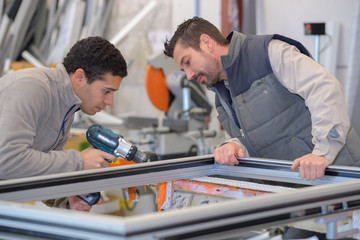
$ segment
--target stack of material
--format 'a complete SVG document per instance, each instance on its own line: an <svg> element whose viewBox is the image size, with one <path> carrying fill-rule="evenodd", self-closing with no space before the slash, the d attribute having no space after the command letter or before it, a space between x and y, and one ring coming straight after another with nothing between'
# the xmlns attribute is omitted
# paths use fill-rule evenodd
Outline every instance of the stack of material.
<svg viewBox="0 0 360 240"><path fill-rule="evenodd" d="M256 183L252 182L235 180L216 177L202 176L204 177L195 177L188 180L179 180L168 182L158 183L158 211L178 209L194 205L199 205L208 204L231 199L239 199L256 196L269 193L279 193L294 190L295 188L272 185Z"/></svg>
<svg viewBox="0 0 360 240"><path fill-rule="evenodd" d="M22 57L31 63L35 66L41 66L61 62L68 50L78 40L90 36L104 36L106 28L105 27L108 22L113 4L113 0L92 0L80 1L58 0L34 0L30 1L14 0L0 0L0 14L1 18L0 31L0 72L5 73L9 70L9 66L10 62L18 60Z"/></svg>

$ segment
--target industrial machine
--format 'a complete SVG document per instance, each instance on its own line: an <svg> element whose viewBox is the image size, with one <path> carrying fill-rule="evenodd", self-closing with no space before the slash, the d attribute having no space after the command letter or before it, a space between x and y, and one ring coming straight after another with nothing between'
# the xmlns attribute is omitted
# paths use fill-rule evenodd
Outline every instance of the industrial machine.
<svg viewBox="0 0 360 240"><path fill-rule="evenodd" d="M74 239L232 239L248 239L244 237L270 228L288 225L299 221L312 219L326 226L327 239L341 239L359 232L357 228L343 230L338 228L338 222L346 218L360 208L360 172L357 167L329 166L323 178L313 181L301 179L298 172L290 169L292 162L270 159L245 158L239 160L238 166L228 166L215 164L213 155L207 155L161 161L150 162L109 168L50 175L4 181L0 182L0 236L4 238L12 236L29 238L35 236L39 238ZM181 209L124 217L73 212L69 213L69 210L40 208L21 204L30 201L68 196L82 193L154 184L182 179L193 181L197 181L204 176L236 181L244 181L251 183L271 182L275 185L290 187L288 191L270 192L261 195L239 199L234 199L212 204L195 206Z"/></svg>
<svg viewBox="0 0 360 240"><path fill-rule="evenodd" d="M163 112L165 112L168 118L177 119L182 118L186 119L195 118L201 121L210 114L212 107L208 100L203 87L195 81L191 81L187 80L185 73L179 70L177 66L173 60L165 56L163 52L156 53L148 59L148 65L145 78L145 84L148 96L153 105Z"/></svg>
<svg viewBox="0 0 360 240"><path fill-rule="evenodd" d="M210 130L208 126L212 109L212 105L208 100L205 88L195 81L188 81L184 72L180 71L171 58L166 57L162 51L148 58L148 65L145 77L145 85L148 97L152 104L158 109L164 113L163 117L158 118L129 117L124 120L125 129L140 129L142 136L147 139L150 144L149 150L155 152L159 159L168 159L198 155L202 155L211 153L206 148L207 144L205 142L207 138L216 137L216 131Z"/></svg>

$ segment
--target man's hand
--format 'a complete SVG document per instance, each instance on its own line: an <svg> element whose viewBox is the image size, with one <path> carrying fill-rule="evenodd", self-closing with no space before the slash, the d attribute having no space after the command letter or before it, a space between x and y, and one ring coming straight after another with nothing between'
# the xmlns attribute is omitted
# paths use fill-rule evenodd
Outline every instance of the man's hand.
<svg viewBox="0 0 360 240"><path fill-rule="evenodd" d="M305 178L308 180L315 180L320 178L324 176L325 172L325 168L330 165L330 163L325 157L321 156L317 156L313 154L308 154L295 160L291 168L293 170L297 169L299 166L299 173L301 178Z"/></svg>
<svg viewBox="0 0 360 240"><path fill-rule="evenodd" d="M238 162L237 158L243 158L244 156L244 152L240 145L232 142L229 142L215 149L214 154L214 158L217 163L232 166L238 164Z"/></svg>
<svg viewBox="0 0 360 240"><path fill-rule="evenodd" d="M116 161L116 157L113 155L91 147L81 151L81 152L84 162L83 170L84 170L109 167L110 163L105 159L112 161Z"/></svg>
<svg viewBox="0 0 360 240"><path fill-rule="evenodd" d="M85 211L89 212L91 210L92 206L87 203L79 198L75 196L70 196L69 199L69 206L70 210L81 211Z"/></svg>

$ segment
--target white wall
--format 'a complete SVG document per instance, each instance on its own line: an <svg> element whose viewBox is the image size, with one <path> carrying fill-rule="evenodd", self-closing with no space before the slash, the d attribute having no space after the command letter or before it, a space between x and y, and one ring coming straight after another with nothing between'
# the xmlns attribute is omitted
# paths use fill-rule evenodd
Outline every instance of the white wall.
<svg viewBox="0 0 360 240"><path fill-rule="evenodd" d="M174 32L179 24L180 24L184 21L197 15L198 16L203 18L211 22L217 27L221 30L221 0L197 0L199 1L193 0L172 0L172 32ZM198 13L196 13L196 6L197 2L199 7L198 9Z"/></svg>
<svg viewBox="0 0 360 240"><path fill-rule="evenodd" d="M313 36L306 36L304 33L304 23L309 22L325 22L326 26L326 33L331 34L335 31L329 27L335 23L339 26L339 36L331 35L332 38L339 38L338 42L334 41L330 48L320 55L320 63L332 73L344 84L346 76L346 71L349 53L349 48L354 8L355 4L355 0L292 0L257 0L258 9L257 15L258 19L257 26L258 30L257 34L269 34L276 33L288 36L301 42L311 52L314 57L315 53L315 40ZM331 58L336 58L336 70L328 69L331 67L323 65ZM329 43L329 38L325 36L321 36L320 41L320 50ZM337 56L326 55L328 52L337 50Z"/></svg>

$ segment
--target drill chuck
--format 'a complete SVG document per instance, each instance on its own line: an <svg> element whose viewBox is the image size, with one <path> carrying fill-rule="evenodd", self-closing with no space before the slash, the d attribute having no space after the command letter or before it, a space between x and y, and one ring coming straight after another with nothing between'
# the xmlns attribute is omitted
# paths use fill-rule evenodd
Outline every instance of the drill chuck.
<svg viewBox="0 0 360 240"><path fill-rule="evenodd" d="M134 157L137 151L137 147L136 146L125 141L125 140L123 137L119 136L118 140L118 144L115 150L114 151L115 155L119 157L119 156L125 159L126 160L133 160Z"/></svg>
<svg viewBox="0 0 360 240"><path fill-rule="evenodd" d="M137 151L135 155L134 156L133 160L136 162L142 162L157 161L158 159L156 154L152 152L142 151Z"/></svg>

